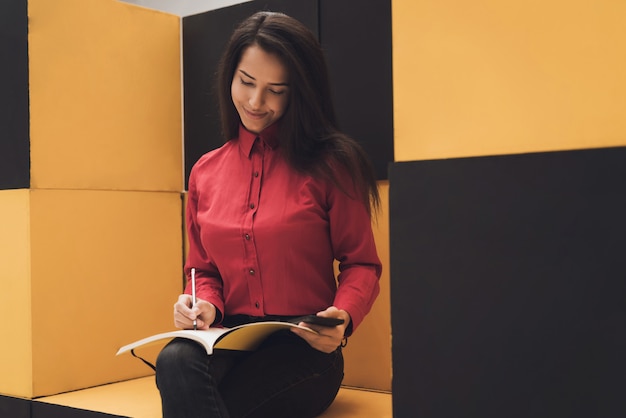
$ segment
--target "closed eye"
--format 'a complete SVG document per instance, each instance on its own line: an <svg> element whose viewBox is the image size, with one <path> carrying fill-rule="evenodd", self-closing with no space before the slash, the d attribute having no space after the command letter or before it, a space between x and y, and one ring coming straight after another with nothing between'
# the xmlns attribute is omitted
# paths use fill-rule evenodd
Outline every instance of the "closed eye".
<svg viewBox="0 0 626 418"><path fill-rule="evenodd" d="M277 90L273 88L268 88L268 91L274 95L283 95L287 90L286 88ZM239 77L240 79L240 83L245 86L248 87L254 87L254 82L245 80L243 77ZM279 87L287 87L287 83L273 83L272 86ZM250 78L254 80L253 78L243 71L239 71L245 75L245 76Z"/></svg>

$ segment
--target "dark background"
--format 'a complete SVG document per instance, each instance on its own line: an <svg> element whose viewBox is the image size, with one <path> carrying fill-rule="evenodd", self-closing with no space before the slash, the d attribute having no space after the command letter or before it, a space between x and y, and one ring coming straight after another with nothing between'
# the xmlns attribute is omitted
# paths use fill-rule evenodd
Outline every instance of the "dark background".
<svg viewBox="0 0 626 418"><path fill-rule="evenodd" d="M28 37L27 0L1 0L0 5L0 64L0 120L0 189L28 188L30 183L29 103L28 78Z"/></svg>
<svg viewBox="0 0 626 418"><path fill-rule="evenodd" d="M399 163L390 166L390 228L393 382L394 418L494 417L599 418L626 417L626 147L603 149Z"/></svg>

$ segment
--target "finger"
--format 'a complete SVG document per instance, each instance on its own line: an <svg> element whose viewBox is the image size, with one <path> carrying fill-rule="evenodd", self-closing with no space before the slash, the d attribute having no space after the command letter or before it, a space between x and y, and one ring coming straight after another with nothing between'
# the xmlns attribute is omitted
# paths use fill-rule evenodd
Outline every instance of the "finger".
<svg viewBox="0 0 626 418"><path fill-rule="evenodd" d="M317 313L317 315L324 317L339 317L338 312L339 314L339 310L334 306L331 306L326 309Z"/></svg>
<svg viewBox="0 0 626 418"><path fill-rule="evenodd" d="M191 295L183 294L179 296L178 300L175 305L175 309L179 311L187 316L190 316L193 320L192 311L195 316L200 315L203 309L200 307L208 303L198 299L198 303L194 304Z"/></svg>
<svg viewBox="0 0 626 418"><path fill-rule="evenodd" d="M177 318L177 317L182 318L186 318L190 320L193 320L197 315L193 310L182 304L178 303L174 305L174 317Z"/></svg>
<svg viewBox="0 0 626 418"><path fill-rule="evenodd" d="M191 307L193 306L193 301L191 295L186 294L182 294L180 295L179 295L177 303L190 308Z"/></svg>
<svg viewBox="0 0 626 418"><path fill-rule="evenodd" d="M306 341L310 346L319 351L327 353L330 353L336 350L339 345L334 341L326 336L319 336L303 330L295 328L292 328L292 332L296 333L298 335Z"/></svg>
<svg viewBox="0 0 626 418"><path fill-rule="evenodd" d="M179 304L174 313L174 325L178 328L185 329L189 329L193 328L193 324L194 318L200 325L204 330L204 322L200 322L195 315L191 310L184 306L183 305L182 310ZM196 328L198 325L196 323ZM182 312L181 310L186 311Z"/></svg>
<svg viewBox="0 0 626 418"><path fill-rule="evenodd" d="M320 327L310 323L303 322L299 322L297 325L304 328L310 329L316 332L317 333L319 333L319 329ZM298 330L297 328L294 330L299 331L305 332L307 331Z"/></svg>
<svg viewBox="0 0 626 418"><path fill-rule="evenodd" d="M216 310L215 306L211 303L203 300L198 300L198 302L194 308L195 309L196 317L200 319L209 326L215 321L216 315Z"/></svg>
<svg viewBox="0 0 626 418"><path fill-rule="evenodd" d="M193 329L193 320L192 320L185 316L180 314L176 314L174 320L174 324L177 328L186 329ZM196 319L196 329L207 329L208 327L205 322L200 319Z"/></svg>
<svg viewBox="0 0 626 418"><path fill-rule="evenodd" d="M335 348L341 344L341 334L337 332L333 331L328 331L328 328L323 328L322 326L322 330L314 334L304 330L296 328L292 328L292 331L308 342L312 346L320 350L320 347ZM326 349L320 351L328 351Z"/></svg>

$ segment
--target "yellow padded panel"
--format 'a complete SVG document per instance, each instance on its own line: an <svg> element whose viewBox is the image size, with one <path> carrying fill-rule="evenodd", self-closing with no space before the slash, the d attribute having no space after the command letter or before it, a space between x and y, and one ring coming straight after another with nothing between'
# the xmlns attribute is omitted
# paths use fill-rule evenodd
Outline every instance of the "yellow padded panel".
<svg viewBox="0 0 626 418"><path fill-rule="evenodd" d="M318 418L364 418L368 417L375 418L392 418L392 398L391 394L372 391L360 390L346 387L342 387L339 391L334 401L331 405L325 412L318 416Z"/></svg>
<svg viewBox="0 0 626 418"><path fill-rule="evenodd" d="M173 328L172 307L182 287L181 193L166 192L81 191L69 190L32 190L31 194L32 322L34 396L43 396L146 375L152 371L132 356L114 356L119 347L142 337Z"/></svg>
<svg viewBox="0 0 626 418"><path fill-rule="evenodd" d="M150 376L86 389L72 392L55 395L38 399L37 401L47 403L115 415L137 418L162 418L161 401L154 377Z"/></svg>
<svg viewBox="0 0 626 418"><path fill-rule="evenodd" d="M378 253L383 265L383 270L380 280L380 293L370 312L354 334L344 350L345 372L344 384L349 386L386 391L391 391L392 366L391 359L391 319L390 296L390 280L389 269L390 265L389 246L389 183L386 181L378 183L381 196L381 211L373 225L374 232Z"/></svg>
<svg viewBox="0 0 626 418"><path fill-rule="evenodd" d="M178 191L183 188L180 17L112 0L29 0L30 113L31 117L31 188L49 188Z"/></svg>
<svg viewBox="0 0 626 418"><path fill-rule="evenodd" d="M87 410L137 418L158 418L162 417L161 410L160 397L154 381L154 377L146 377L122 382L37 399L37 401L56 405L60 405ZM392 394L360 390L347 387L341 387L332 405L318 418L361 418L365 417L386 418L392 418Z"/></svg>
<svg viewBox="0 0 626 418"><path fill-rule="evenodd" d="M31 377L32 365L30 275L29 267L30 263L29 210L29 190L1 190L0 195L0 333L2 341L0 345L0 394L28 398L32 392L32 381Z"/></svg>
<svg viewBox="0 0 626 418"><path fill-rule="evenodd" d="M469 2L462 0L392 0L393 40L395 157L398 161L615 146L626 144L626 36L626 2L607 0L588 1L584 0L529 1L523 0L480 0Z"/></svg>

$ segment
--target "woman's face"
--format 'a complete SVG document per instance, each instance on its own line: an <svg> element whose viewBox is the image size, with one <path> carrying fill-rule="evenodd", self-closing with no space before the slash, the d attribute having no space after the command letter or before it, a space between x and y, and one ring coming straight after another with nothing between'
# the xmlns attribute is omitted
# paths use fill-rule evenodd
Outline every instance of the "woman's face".
<svg viewBox="0 0 626 418"><path fill-rule="evenodd" d="M288 76L286 68L276 55L267 53L257 45L253 45L244 50L234 74L231 86L231 96L235 107L245 128L254 133L259 133L282 117L288 105Z"/></svg>

